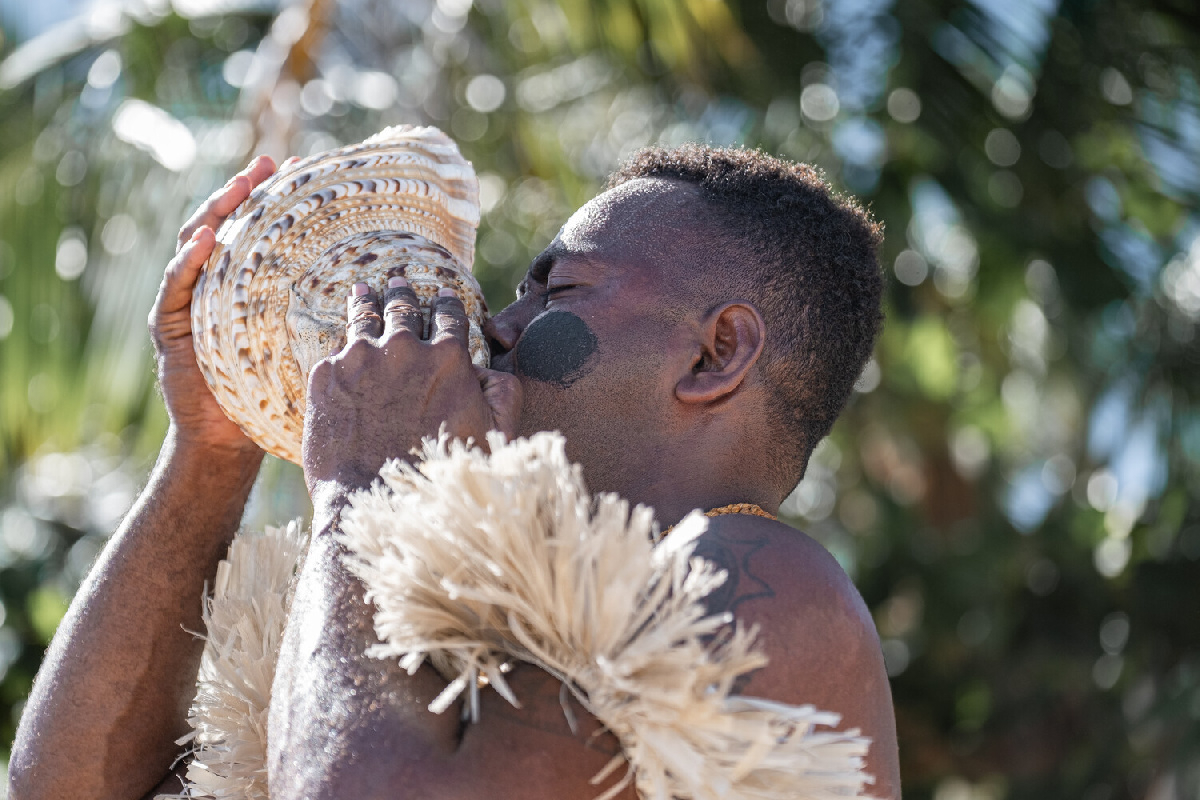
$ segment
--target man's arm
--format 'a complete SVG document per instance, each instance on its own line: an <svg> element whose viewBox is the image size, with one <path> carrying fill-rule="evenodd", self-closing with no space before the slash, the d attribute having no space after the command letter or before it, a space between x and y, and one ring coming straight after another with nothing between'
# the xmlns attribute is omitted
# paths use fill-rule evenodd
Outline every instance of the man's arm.
<svg viewBox="0 0 1200 800"><path fill-rule="evenodd" d="M427 708L447 684L428 664L411 676L393 659L368 658L365 650L378 641L373 628L374 608L364 600L362 585L345 567L342 547L332 540L345 495L336 491L315 497L314 538L297 586L272 695L269 774L272 800L311 799L394 800L399 797L426 800L537 800L541 798L591 800L623 777L623 769L597 787L588 782L621 750L617 740L571 698L566 698L578 723L573 731L566 719L559 681L536 667L518 665L506 679L523 706L516 710L493 691L483 692L479 724L461 722L462 699L438 715ZM636 800L632 785L617 796L618 800Z"/></svg>
<svg viewBox="0 0 1200 800"><path fill-rule="evenodd" d="M174 740L187 731L186 714L194 689L202 642L191 631L201 630L201 597L236 529L263 455L221 411L204 384L193 353L190 325L191 292L200 268L215 243L214 229L274 168L269 159L259 159L209 199L180 233L180 248L165 274L149 321L171 427L148 484L81 586L48 649L20 723L9 767L10 796L16 800L71 797L139 798L160 784L180 750Z"/></svg>
<svg viewBox="0 0 1200 800"><path fill-rule="evenodd" d="M187 731L186 712L194 688L202 642L190 631L201 630L200 610L205 581L211 578L235 531L260 459L188 451L173 433L168 438L146 489L86 579L52 641L21 720L10 764L11 796L16 800L71 797L85 788L90 797L139 798L162 780L180 749L174 741Z"/></svg>

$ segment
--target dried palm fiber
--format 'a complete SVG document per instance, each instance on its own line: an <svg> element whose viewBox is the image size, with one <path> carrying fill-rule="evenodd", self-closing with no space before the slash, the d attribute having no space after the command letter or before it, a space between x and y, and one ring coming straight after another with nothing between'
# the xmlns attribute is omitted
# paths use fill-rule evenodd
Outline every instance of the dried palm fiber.
<svg viewBox="0 0 1200 800"><path fill-rule="evenodd" d="M299 464L308 371L317 362L345 344L345 304L354 283L365 282L381 295L390 276L405 276L421 301L428 321L429 305L441 287L453 288L469 312L472 361L486 367L489 351L480 328L488 310L471 270L479 217L478 180L451 140L436 128L390 127L361 143L310 157L284 168L255 189L219 229L215 247L195 287L191 311L196 357L207 383L226 414L260 446L278 456Z"/></svg>
<svg viewBox="0 0 1200 800"><path fill-rule="evenodd" d="M343 516L340 536L350 552L349 563L376 607L375 628L381 642L369 652L378 658L396 658L411 671L427 660L451 683L430 707L441 713L465 692L464 713L477 720L481 678L517 706L501 665L516 659L553 673L621 742L624 753L595 778L596 784L625 764L624 780L600 797L611 798L632 780L643 799L812 800L859 797L871 779L863 768L869 741L854 731L835 731L839 714L731 694L735 679L767 662L754 645L754 632L732 624L729 615L707 615L702 599L724 581L726 574L693 554L697 541L708 521L696 511L656 545L653 512L610 495L589 496L578 468L567 461L561 435L545 433L507 443L497 434L489 437L490 454L444 438L426 441L418 464L389 463L373 487L355 495ZM244 775L258 774L260 763L242 765Z"/></svg>
<svg viewBox="0 0 1200 800"><path fill-rule="evenodd" d="M191 742L193 758L186 771L187 788L182 797L208 797L226 800L267 800L267 715L280 644L291 601L293 579L307 549L307 538L295 521L282 528L267 528L264 533L241 533L235 538L224 561L220 562L211 595L204 603L203 618L207 634L197 681L197 690L187 718L193 731L178 743Z"/></svg>

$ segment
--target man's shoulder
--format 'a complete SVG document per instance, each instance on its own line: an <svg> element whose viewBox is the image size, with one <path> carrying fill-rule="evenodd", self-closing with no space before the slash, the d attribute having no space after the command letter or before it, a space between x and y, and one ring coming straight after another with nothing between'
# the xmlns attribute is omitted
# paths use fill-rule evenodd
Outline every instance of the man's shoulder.
<svg viewBox="0 0 1200 800"><path fill-rule="evenodd" d="M712 561L728 573L725 585L715 593L710 603L714 610L731 610L737 615L758 616L775 607L790 609L789 618L796 619L796 612L815 605L827 610L833 605L874 632L873 622L854 584L840 565L825 547L803 532L778 521L750 515L731 514L710 519L708 529L697 542L696 554Z"/></svg>
<svg viewBox="0 0 1200 800"><path fill-rule="evenodd" d="M711 519L709 528L697 542L696 554L710 560L728 573L727 582L709 596L709 611L731 611L739 624L758 626L757 643L769 660L767 666L755 672L739 691L795 705L810 704L842 715L841 729L857 728L873 740L867 767L877 778L875 789L881 797L899 796L899 781L894 719L889 684L874 623L867 607L848 575L822 545L803 533L779 522L746 515L730 515Z"/></svg>

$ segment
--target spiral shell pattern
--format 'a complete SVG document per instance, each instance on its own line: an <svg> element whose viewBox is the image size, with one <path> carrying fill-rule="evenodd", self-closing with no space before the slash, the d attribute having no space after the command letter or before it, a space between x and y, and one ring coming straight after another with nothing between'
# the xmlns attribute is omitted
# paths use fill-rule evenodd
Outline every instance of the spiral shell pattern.
<svg viewBox="0 0 1200 800"><path fill-rule="evenodd" d="M470 323L470 348L473 362L486 367L489 353L481 329L488 310L471 269L480 214L477 177L451 140L436 128L391 127L359 144L312 156L281 170L258 187L219 228L216 245L195 286L191 313L195 352L205 380L225 413L257 444L274 455L299 464L308 374L314 364L345 345L346 300L354 283L365 282L381 297L389 277L403 275L417 294L428 321L430 303L442 287L453 288L466 307Z"/></svg>

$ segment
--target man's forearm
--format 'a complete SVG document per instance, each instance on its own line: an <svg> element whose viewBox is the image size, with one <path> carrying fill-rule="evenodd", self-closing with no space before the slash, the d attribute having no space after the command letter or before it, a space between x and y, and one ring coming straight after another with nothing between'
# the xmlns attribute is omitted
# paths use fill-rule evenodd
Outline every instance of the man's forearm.
<svg viewBox="0 0 1200 800"><path fill-rule="evenodd" d="M49 648L20 723L10 765L10 785L14 799L75 796L84 786L91 797L140 797L163 778L178 750L173 741L186 731L186 710L193 690L202 644L190 631L201 630L201 596L234 534L261 461L261 453L221 451L185 445L172 433L168 436L148 484L83 583Z"/></svg>
<svg viewBox="0 0 1200 800"><path fill-rule="evenodd" d="M454 753L460 717L452 710L436 716L426 709L447 683L427 665L411 676L394 660L367 657L366 649L378 641L373 628L373 607L363 599L363 585L344 566L344 547L334 540L349 489L327 485L313 488L314 513L312 542L296 587L287 630L281 648L272 696L269 743L270 790L273 798L359 798L395 797L402 787L420 797L415 778L422 769L433 769ZM355 753L355 758L345 763L345 753ZM347 768L351 765L370 764L370 768Z"/></svg>

